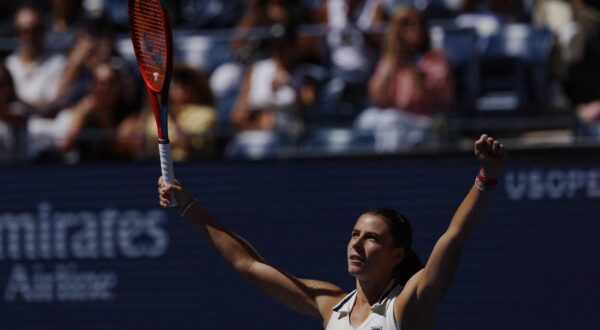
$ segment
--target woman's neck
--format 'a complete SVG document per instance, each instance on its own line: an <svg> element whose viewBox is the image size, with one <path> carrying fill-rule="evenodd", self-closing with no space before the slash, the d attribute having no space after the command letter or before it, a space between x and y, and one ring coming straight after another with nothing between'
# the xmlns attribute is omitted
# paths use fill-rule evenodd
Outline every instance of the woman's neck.
<svg viewBox="0 0 600 330"><path fill-rule="evenodd" d="M28 50L23 49L19 52L19 56L22 62L27 64L29 65L35 63L42 54L42 51L39 49L35 49L31 48L33 49L26 49Z"/></svg>
<svg viewBox="0 0 600 330"><path fill-rule="evenodd" d="M356 281L356 293L357 291L356 304L362 305L366 303L370 306L376 303L378 299L389 284L392 279L390 278L383 279L379 279L374 281L362 281L358 279Z"/></svg>

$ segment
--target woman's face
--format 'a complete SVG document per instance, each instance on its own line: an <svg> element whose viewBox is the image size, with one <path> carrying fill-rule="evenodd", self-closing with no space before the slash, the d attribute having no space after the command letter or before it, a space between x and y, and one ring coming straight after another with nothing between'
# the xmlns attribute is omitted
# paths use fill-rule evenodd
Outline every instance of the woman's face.
<svg viewBox="0 0 600 330"><path fill-rule="evenodd" d="M421 22L419 17L415 16L408 16L401 19L398 25L397 37L401 44L405 45L407 47L412 51L419 49L423 42L424 38L421 26Z"/></svg>
<svg viewBox="0 0 600 330"><path fill-rule="evenodd" d="M348 272L359 279L371 279L375 280L381 277L387 277L401 260L403 256L403 249L400 247L395 247L393 237L389 227L385 221L378 216L366 213L359 218L354 227L347 249Z"/></svg>
<svg viewBox="0 0 600 330"><path fill-rule="evenodd" d="M114 106L118 101L121 93L119 80L116 71L106 64L99 64L94 70L94 75L93 79L92 92L97 96L99 104L105 105L109 107Z"/></svg>
<svg viewBox="0 0 600 330"><path fill-rule="evenodd" d="M15 15L15 29L20 46L24 51L39 51L42 47L44 35L44 28L42 18L40 13L30 9L22 9Z"/></svg>

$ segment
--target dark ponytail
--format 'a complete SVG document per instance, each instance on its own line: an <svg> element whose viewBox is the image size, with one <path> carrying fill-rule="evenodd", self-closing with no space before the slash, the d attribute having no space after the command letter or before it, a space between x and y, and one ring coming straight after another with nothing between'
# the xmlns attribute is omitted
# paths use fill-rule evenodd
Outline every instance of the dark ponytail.
<svg viewBox="0 0 600 330"><path fill-rule="evenodd" d="M396 267L395 272L395 277L398 283L403 285L416 273L424 267L422 262L419 257L413 249L409 249L405 254L403 259L400 264Z"/></svg>
<svg viewBox="0 0 600 330"><path fill-rule="evenodd" d="M402 261L398 264L394 270L394 276L397 282L398 283L404 285L413 275L424 267L424 266L417 254L412 248L412 227L407 218L395 210L386 208L378 208L366 211L364 214L370 214L378 216L386 222L391 230L395 246L404 248L405 253Z"/></svg>

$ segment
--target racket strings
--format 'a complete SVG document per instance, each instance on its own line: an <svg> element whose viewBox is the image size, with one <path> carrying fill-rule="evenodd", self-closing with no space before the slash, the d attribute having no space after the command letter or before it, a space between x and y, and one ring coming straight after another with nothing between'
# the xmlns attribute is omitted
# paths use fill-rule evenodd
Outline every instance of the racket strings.
<svg viewBox="0 0 600 330"><path fill-rule="evenodd" d="M134 41L134 47L136 51L144 79L157 92L163 89L167 66L167 37L164 25L164 14L160 3L156 0L150 0L148 1L135 1L132 7L131 13L131 31Z"/></svg>

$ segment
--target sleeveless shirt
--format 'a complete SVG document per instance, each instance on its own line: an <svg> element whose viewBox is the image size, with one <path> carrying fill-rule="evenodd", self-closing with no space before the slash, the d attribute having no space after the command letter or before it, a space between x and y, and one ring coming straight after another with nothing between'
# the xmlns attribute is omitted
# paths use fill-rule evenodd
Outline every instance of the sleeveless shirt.
<svg viewBox="0 0 600 330"><path fill-rule="evenodd" d="M356 328L352 327L350 323L350 313L354 305L356 298L356 290L350 293L333 308L333 312L327 324L326 330L400 330L400 327L397 326L394 317L394 303L398 294L402 291L403 286L392 281L386 288L381 296L376 303L371 306L371 312L363 322Z"/></svg>

